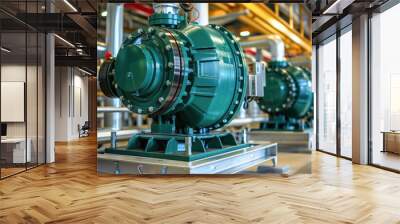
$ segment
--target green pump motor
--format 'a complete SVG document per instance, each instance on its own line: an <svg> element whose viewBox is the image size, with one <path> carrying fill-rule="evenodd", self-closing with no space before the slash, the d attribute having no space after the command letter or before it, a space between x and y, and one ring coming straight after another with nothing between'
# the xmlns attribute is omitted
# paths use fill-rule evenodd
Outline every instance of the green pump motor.
<svg viewBox="0 0 400 224"><path fill-rule="evenodd" d="M260 128L262 129L283 130L298 130L300 131L312 127L313 107L313 94L311 84L311 74L307 69L296 66L291 66L286 60L269 62L266 71L266 76L264 92L265 92L264 96L258 100L258 104L263 111L269 114L269 121L261 123Z"/></svg>
<svg viewBox="0 0 400 224"><path fill-rule="evenodd" d="M135 113L149 115L153 120L150 132L135 135L130 139L126 149L109 148L105 151L110 153L136 155L190 161L221 152L245 146L237 143L231 134L224 132L218 132L212 131L228 124L239 110L245 98L248 78L247 68L242 50L235 38L230 32L221 26L213 25L204 26L188 22L188 11L180 12L179 4L164 3L154 5L155 12L149 19L149 27L145 29L140 29L128 37L123 43L116 57L104 62L100 69L98 78L100 87L104 94L109 97L118 97L127 108Z"/></svg>

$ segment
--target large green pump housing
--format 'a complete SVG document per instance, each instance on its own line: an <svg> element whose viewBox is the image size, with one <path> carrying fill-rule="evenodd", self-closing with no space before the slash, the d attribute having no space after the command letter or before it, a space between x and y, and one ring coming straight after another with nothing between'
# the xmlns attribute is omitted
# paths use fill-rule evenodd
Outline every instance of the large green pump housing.
<svg viewBox="0 0 400 224"><path fill-rule="evenodd" d="M108 152L184 160L194 160L211 154L245 146L236 144L233 136L227 133L211 132L228 124L239 110L245 97L247 84L247 68L242 50L235 38L229 31L222 27L215 25L201 26L195 23L188 23L186 17L178 14L166 13L155 13L149 19L150 26L145 29L140 29L125 40L116 57L103 63L99 72L99 84L105 95L111 97L119 97L124 105L129 108L132 112L149 115L153 120L150 133L144 133L131 137L127 150L108 149ZM188 153L187 145L191 147Z"/></svg>
<svg viewBox="0 0 400 224"><path fill-rule="evenodd" d="M258 100L258 104L263 111L269 114L269 121L261 123L261 129L286 130L303 130L312 126L313 106L313 94L311 84L311 74L307 69L296 66L292 66L286 61L273 61L268 63L268 67L266 69L266 78L264 92L264 96Z"/></svg>

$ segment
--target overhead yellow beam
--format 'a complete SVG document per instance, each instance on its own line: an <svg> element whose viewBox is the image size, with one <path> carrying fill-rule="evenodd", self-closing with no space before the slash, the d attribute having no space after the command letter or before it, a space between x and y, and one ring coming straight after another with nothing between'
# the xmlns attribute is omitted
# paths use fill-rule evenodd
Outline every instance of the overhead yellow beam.
<svg viewBox="0 0 400 224"><path fill-rule="evenodd" d="M249 10L249 14L245 16L239 16L238 20L253 29L261 33L268 34L278 34L282 39L287 47L287 54L290 55L307 54L311 55L311 39L301 38L305 35L303 35L292 28L290 28L286 21L282 20L278 15L275 15L275 12L264 5L257 3L255 7L262 7L262 10L269 10L273 15L269 14L269 18L273 18L271 19L266 19L267 16L262 14L260 15L255 14L260 12L256 10L252 11L248 9ZM227 13L231 12L234 10L242 10L247 8L245 4L234 3L234 5L230 5L219 3L212 3L215 7L217 12L221 10ZM283 32L279 30L276 26L281 27L285 25L283 24L287 24L286 28L297 32L297 36L293 36L290 32ZM277 22L268 23L267 20L271 21L272 19ZM307 44L300 44L298 40L305 42ZM279 4L274 4L277 6Z"/></svg>
<svg viewBox="0 0 400 224"><path fill-rule="evenodd" d="M301 36L301 34L287 25L285 21L275 15L274 12L267 7L263 4L251 3L245 3L242 5L251 11L258 20L262 20L273 28L277 34L278 32L281 36L285 36L293 42L301 46L306 52L311 53L312 49L312 45L311 41Z"/></svg>

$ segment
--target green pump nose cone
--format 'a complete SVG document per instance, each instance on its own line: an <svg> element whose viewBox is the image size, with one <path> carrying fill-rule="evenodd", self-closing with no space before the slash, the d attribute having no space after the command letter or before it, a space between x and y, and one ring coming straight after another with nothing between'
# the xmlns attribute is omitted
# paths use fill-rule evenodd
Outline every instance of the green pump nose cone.
<svg viewBox="0 0 400 224"><path fill-rule="evenodd" d="M144 46L140 45L130 45L120 49L117 56L116 71L116 80L119 87L123 90L127 92L131 92L144 91L150 86L154 75L154 61L150 53Z"/></svg>
<svg viewBox="0 0 400 224"><path fill-rule="evenodd" d="M265 94L264 99L265 103L271 108L277 108L286 103L288 88L286 82L281 77L280 79L280 74L278 74L273 72L268 74L266 81L266 86L265 84L264 92L269 94Z"/></svg>

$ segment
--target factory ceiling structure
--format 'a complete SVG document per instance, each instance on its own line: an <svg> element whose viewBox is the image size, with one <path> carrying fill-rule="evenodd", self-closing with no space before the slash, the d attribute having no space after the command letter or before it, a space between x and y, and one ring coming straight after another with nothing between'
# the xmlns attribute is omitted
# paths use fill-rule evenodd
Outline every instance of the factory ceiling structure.
<svg viewBox="0 0 400 224"><path fill-rule="evenodd" d="M285 42L285 51L288 58L301 56L309 61L311 57L311 11L305 5L281 3L282 4L273 4L271 2L267 4L261 3L209 3L209 23L225 26L238 37L240 42L252 42L264 38L268 35L277 35ZM125 33L131 33L139 28L147 26L147 18L152 12L152 8L151 4L137 3L124 3L125 13L124 29ZM100 19L98 26L98 46L105 46L105 19ZM100 15L105 17L106 9L100 7Z"/></svg>
<svg viewBox="0 0 400 224"><path fill-rule="evenodd" d="M35 31L55 33L55 60L56 66L77 66L87 74L96 75L96 37L97 17L96 0L86 0L84 1L54 1L46 6L45 2L39 7L36 3L32 4L22 4L18 1L2 1L2 6L0 9L0 20L2 32L14 32L17 30L22 30L27 27ZM18 50L13 51L13 46L9 46L12 53ZM18 40L13 42L18 43Z"/></svg>
<svg viewBox="0 0 400 224"><path fill-rule="evenodd" d="M362 13L366 11L371 11L385 4L389 0L332 0L324 1L310 0L305 2L312 12L312 28L313 44L316 44L337 32L336 31L337 29L341 29L351 24L352 23L352 19L358 16Z"/></svg>

